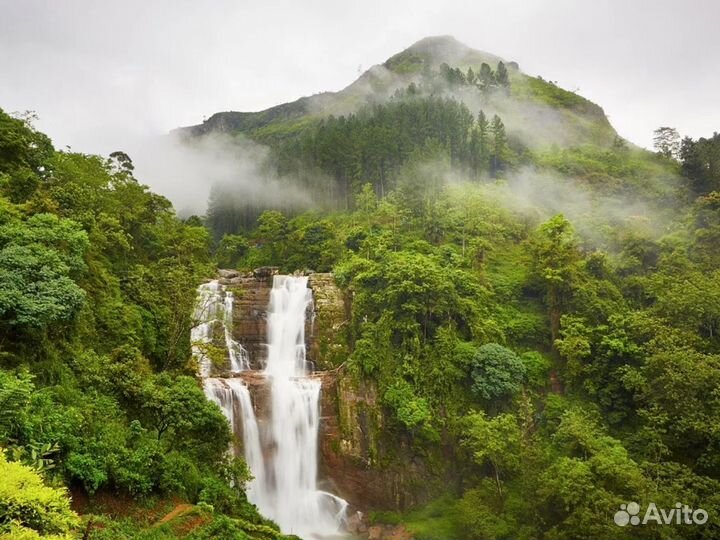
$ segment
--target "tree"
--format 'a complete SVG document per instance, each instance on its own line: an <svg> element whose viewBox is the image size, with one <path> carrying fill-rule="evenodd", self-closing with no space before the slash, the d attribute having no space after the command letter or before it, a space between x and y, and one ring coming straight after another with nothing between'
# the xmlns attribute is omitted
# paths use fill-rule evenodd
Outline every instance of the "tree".
<svg viewBox="0 0 720 540"><path fill-rule="evenodd" d="M164 373L148 378L141 387L135 390L145 423L153 428L159 440L166 440L171 448L181 448L191 439L206 440L208 448L212 448L216 458L226 449L229 442L228 423L218 408L207 400L194 378L183 376L174 377ZM211 435L214 440L206 439Z"/></svg>
<svg viewBox="0 0 720 540"><path fill-rule="evenodd" d="M229 234L225 234L217 248L215 255L219 266L225 268L234 268L238 262L248 251L249 245L246 239L242 235Z"/></svg>
<svg viewBox="0 0 720 540"><path fill-rule="evenodd" d="M488 164L489 150L489 146L488 142L490 127L486 115L481 109L478 114L476 123L471 132L470 147L470 166L474 175L478 176L486 170Z"/></svg>
<svg viewBox="0 0 720 540"><path fill-rule="evenodd" d="M675 321L675 325L688 328L710 341L714 341L720 338L720 271L708 272L690 267L685 269L675 267L671 267L664 272L656 274L650 282L650 289L657 295L656 310L670 320Z"/></svg>
<svg viewBox="0 0 720 540"><path fill-rule="evenodd" d="M557 456L540 476L537 495L539 504L538 511L544 516L545 526L549 529L547 537L559 539L592 538L618 538L618 528L610 518L623 501L641 500L648 487L640 466L630 458L627 451L618 440L607 435L595 416L582 409L572 407L562 412L557 429L552 437L552 448Z"/></svg>
<svg viewBox="0 0 720 540"><path fill-rule="evenodd" d="M16 222L0 228L0 326L39 329L54 323L69 321L83 303L86 294L71 278L74 270L79 271L83 264L82 255L87 245L87 236L74 223L67 220L59 220L54 216L34 215L25 226ZM62 251L47 246L56 244Z"/></svg>
<svg viewBox="0 0 720 540"><path fill-rule="evenodd" d="M487 63L483 62L481 65L480 70L478 75L479 85L482 90L487 90L494 86L496 82L495 80L495 76L491 68Z"/></svg>
<svg viewBox="0 0 720 540"><path fill-rule="evenodd" d="M361 190L356 197L356 208L364 214L369 220L369 216L377 209L378 203L378 198L371 183L364 183Z"/></svg>
<svg viewBox="0 0 720 540"><path fill-rule="evenodd" d="M472 69L472 67L468 67L468 69L465 77L468 84L475 84L476 79L476 75Z"/></svg>
<svg viewBox="0 0 720 540"><path fill-rule="evenodd" d="M680 137L676 129L669 127L660 127L654 131L654 147L659 154L669 159L678 159L680 155Z"/></svg>
<svg viewBox="0 0 720 540"><path fill-rule="evenodd" d="M131 158L125 152L119 151L115 151L109 155L111 167L118 172L123 172L132 175L135 168Z"/></svg>
<svg viewBox="0 0 720 540"><path fill-rule="evenodd" d="M507 152L507 139L504 125L499 116L494 115L490 127L490 131L492 135L491 166L491 173L493 177L496 177L499 172L504 169L506 164L505 159Z"/></svg>
<svg viewBox="0 0 720 540"><path fill-rule="evenodd" d="M4 194L14 203L23 203L33 195L43 179L47 177L54 152L50 139L45 135L35 130L32 124L32 120L37 117L29 111L19 118L10 116L0 109L0 193Z"/></svg>
<svg viewBox="0 0 720 540"><path fill-rule="evenodd" d="M475 462L479 465L491 464L498 495L503 496L502 478L517 471L520 467L522 434L516 418L511 414L503 414L489 419L483 412L477 412L469 415L465 418L464 445L471 450Z"/></svg>
<svg viewBox="0 0 720 540"><path fill-rule="evenodd" d="M268 256L270 264L280 265L285 257L288 238L289 233L288 220L280 211L269 210L262 213L257 220L258 226L255 232L256 239Z"/></svg>
<svg viewBox="0 0 720 540"><path fill-rule="evenodd" d="M429 143L422 151L417 151L414 158L400 171L397 183L397 195L400 203L417 217L423 219L429 218L433 213L434 208L438 201L445 184L445 177L444 172L450 168L443 148L438 144Z"/></svg>
<svg viewBox="0 0 720 540"><path fill-rule="evenodd" d="M301 268L324 272L330 271L339 257L340 244L335 234L335 228L327 221L321 220L312 222L295 230L291 235L291 244L297 248L294 253L287 258L287 265L292 268Z"/></svg>
<svg viewBox="0 0 720 540"><path fill-rule="evenodd" d="M481 169L487 166L487 163L489 155L489 147L490 125L488 120L484 112L481 109L478 114L477 121L478 145L478 168Z"/></svg>
<svg viewBox="0 0 720 540"><path fill-rule="evenodd" d="M417 396L410 384L403 380L399 380L385 392L384 399L387 404L392 408L398 421L413 434L420 435L429 440L439 440L439 435L432 425L432 412L426 399Z"/></svg>
<svg viewBox="0 0 720 540"><path fill-rule="evenodd" d="M720 442L716 427L720 421L720 403L717 397L720 380L720 356L704 354L688 349L673 349L651 355L639 371L643 382L635 385L638 389L637 399L642 403L643 417L652 420L662 442L673 454L676 459L710 473L713 477L720 472L720 459L715 450Z"/></svg>
<svg viewBox="0 0 720 540"><path fill-rule="evenodd" d="M496 80L499 86L503 88L509 88L510 82L508 72L506 66L501 60L498 64L496 72Z"/></svg>
<svg viewBox="0 0 720 540"><path fill-rule="evenodd" d="M717 267L720 263L720 192L714 191L700 197L695 201L692 215L694 222L694 242L691 251L692 259L699 262L705 268L711 269Z"/></svg>
<svg viewBox="0 0 720 540"><path fill-rule="evenodd" d="M720 191L720 134L716 133L710 138L701 138L695 141L688 137L684 138L680 150L680 158L682 162L682 172L690 181L690 185L696 195L705 195L713 191Z"/></svg>
<svg viewBox="0 0 720 540"><path fill-rule="evenodd" d="M519 391L526 375L526 369L524 364L514 352L496 343L490 343L480 347L475 354L471 362L472 391L482 399L488 401L504 399L510 397Z"/></svg>
<svg viewBox="0 0 720 540"><path fill-rule="evenodd" d="M545 293L545 299L549 314L552 344L559 336L561 314L568 304L572 291L572 286L577 273L577 267L580 257L572 225L562 214L558 214L539 227L531 245L533 256L534 273Z"/></svg>

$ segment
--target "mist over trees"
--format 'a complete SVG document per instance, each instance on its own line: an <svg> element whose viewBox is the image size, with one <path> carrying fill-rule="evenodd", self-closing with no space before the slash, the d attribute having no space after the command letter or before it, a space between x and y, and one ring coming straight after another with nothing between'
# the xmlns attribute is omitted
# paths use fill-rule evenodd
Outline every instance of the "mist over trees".
<svg viewBox="0 0 720 540"><path fill-rule="evenodd" d="M447 158L450 166L476 179L497 177L518 155L519 150L513 150L508 140L502 120L496 115L489 120L481 110L475 117L464 104L453 99L415 96L410 88L396 93L395 98L386 104L370 106L355 114L324 119L293 137L276 143L272 154L279 176L287 175L299 169L317 170L333 182L324 185L330 190L329 203L335 207L352 208L363 184L369 183L381 198L397 188L405 166L413 162ZM250 200L234 195L232 185L216 185L211 192L208 208L208 222L218 237L250 228L262 210Z"/></svg>

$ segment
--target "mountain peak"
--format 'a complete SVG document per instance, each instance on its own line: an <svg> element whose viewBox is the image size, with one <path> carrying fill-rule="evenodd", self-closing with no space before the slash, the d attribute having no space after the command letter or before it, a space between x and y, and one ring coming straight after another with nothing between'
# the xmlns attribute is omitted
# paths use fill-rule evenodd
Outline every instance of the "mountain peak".
<svg viewBox="0 0 720 540"><path fill-rule="evenodd" d="M475 115L480 108L487 114L500 116L506 124L508 133L522 139L529 147L541 147L550 144L564 145L592 141L612 142L616 135L600 107L582 97L541 79L524 75L516 63L486 52L471 48L449 35L425 37L390 58L381 65L373 66L343 90L313 95L257 112L223 112L215 114L201 124L177 130L180 135L200 136L212 132L243 133L260 140L289 136L318 119L331 116L343 116L356 112L369 104L385 103L411 84L420 86L425 95L450 97L462 102ZM464 75L470 69L479 74L484 63L491 79L500 62L504 62L510 77L508 88L501 92L484 92L475 81L468 82ZM454 82L447 78L448 67L460 75Z"/></svg>
<svg viewBox="0 0 720 540"><path fill-rule="evenodd" d="M503 59L498 56L471 48L449 35L426 37L416 42L406 49L390 58L383 64L387 69L399 73L408 73L420 70L424 64L434 68L443 62L455 67L476 67L483 63L487 63L494 66Z"/></svg>
<svg viewBox="0 0 720 540"><path fill-rule="evenodd" d="M452 55L456 55L465 53L471 49L466 45L459 41L455 37L448 35L442 35L440 36L428 36L416 42L406 49L418 53L423 53L435 56Z"/></svg>

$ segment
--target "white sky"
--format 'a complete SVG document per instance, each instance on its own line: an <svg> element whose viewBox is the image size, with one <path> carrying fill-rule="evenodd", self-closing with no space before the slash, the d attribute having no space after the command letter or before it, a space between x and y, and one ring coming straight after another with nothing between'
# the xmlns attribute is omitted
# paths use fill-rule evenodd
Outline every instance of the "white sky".
<svg viewBox="0 0 720 540"><path fill-rule="evenodd" d="M325 90L339 90L357 78L358 70L381 62L424 36L450 34L471 47L517 61L526 73L544 76L601 104L620 134L640 145L651 146L652 130L661 125L675 126L683 135L708 136L720 128L720 59L717 30L720 19L720 2L711 0L484 0L427 2L419 0L345 2L340 0L305 1L237 0L136 0L110 1L72 0L0 0L0 106L7 111L34 110L40 115L39 128L49 134L59 148L70 144L75 151L104 153L133 147L133 141L180 126L198 123L214 112L226 110L257 110Z"/></svg>

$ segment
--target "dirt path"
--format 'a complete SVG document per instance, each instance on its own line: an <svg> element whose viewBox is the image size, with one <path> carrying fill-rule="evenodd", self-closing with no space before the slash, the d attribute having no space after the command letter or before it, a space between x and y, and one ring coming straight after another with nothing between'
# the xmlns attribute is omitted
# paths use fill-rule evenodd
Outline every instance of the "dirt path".
<svg viewBox="0 0 720 540"><path fill-rule="evenodd" d="M156 525L157 526L161 525L187 512L194 507L190 504L179 504L172 510L157 522Z"/></svg>

